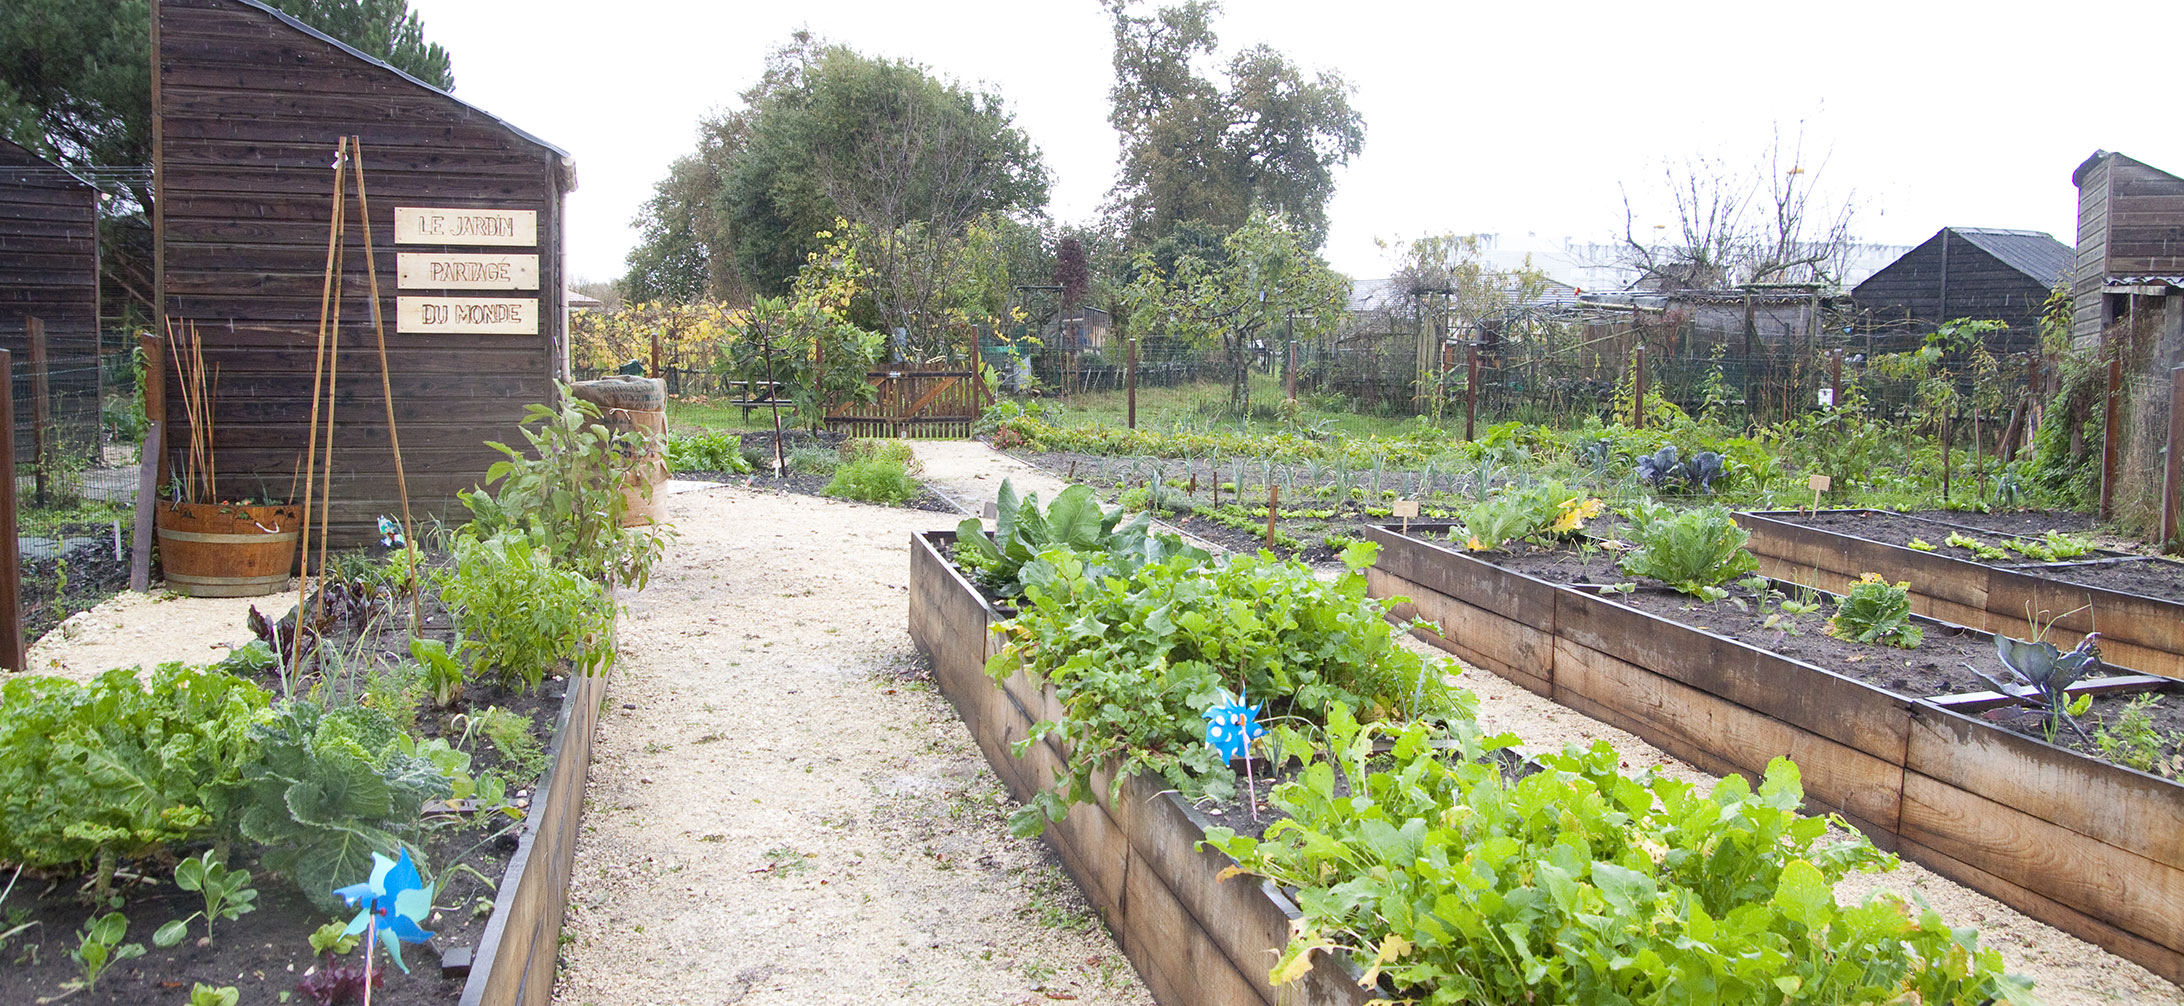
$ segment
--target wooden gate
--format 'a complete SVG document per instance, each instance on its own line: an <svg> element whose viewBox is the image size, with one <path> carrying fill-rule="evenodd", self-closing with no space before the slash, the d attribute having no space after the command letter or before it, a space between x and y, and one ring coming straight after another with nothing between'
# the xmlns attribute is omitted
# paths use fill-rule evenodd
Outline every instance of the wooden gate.
<svg viewBox="0 0 2184 1006"><path fill-rule="evenodd" d="M868 381L878 389L875 400L834 405L825 419L826 428L861 437L967 438L989 399L978 370L893 370L868 372Z"/></svg>

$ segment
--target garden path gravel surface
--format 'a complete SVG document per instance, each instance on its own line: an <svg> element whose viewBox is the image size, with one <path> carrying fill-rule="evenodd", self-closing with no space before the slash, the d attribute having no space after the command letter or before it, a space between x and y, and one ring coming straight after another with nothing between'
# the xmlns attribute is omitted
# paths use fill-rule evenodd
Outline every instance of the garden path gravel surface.
<svg viewBox="0 0 2184 1006"><path fill-rule="evenodd" d="M944 515L728 488L671 494L668 515L682 534L645 591L631 596L588 789L588 811L578 848L556 1002L570 1004L1052 1003L1150 1004L1138 978L1044 845L1008 836L1006 796L957 716L927 681L906 627L909 533L952 525Z"/></svg>

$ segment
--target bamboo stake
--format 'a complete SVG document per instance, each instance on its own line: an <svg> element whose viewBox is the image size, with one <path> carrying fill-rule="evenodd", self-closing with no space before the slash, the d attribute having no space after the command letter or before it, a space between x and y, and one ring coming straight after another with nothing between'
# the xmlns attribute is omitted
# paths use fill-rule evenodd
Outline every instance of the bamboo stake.
<svg viewBox="0 0 2184 1006"><path fill-rule="evenodd" d="M333 169L335 173L325 271L322 288L321 313L315 357L312 401L307 446L304 456L303 494L301 502L301 538L299 556L299 573L308 574L313 486L316 458L315 450L321 388L325 359L327 326L336 275L336 256L341 230L341 211L343 204L343 174L339 171L348 143L345 137L338 142ZM290 669L294 671L300 664L307 580L305 575L299 575L296 624L292 633Z"/></svg>
<svg viewBox="0 0 2184 1006"><path fill-rule="evenodd" d="M350 140L357 198L363 231L371 298L371 311L382 381L382 388L398 493L401 503L403 537L411 571L411 625L413 633L421 625L417 553L404 465L397 426L385 338L381 299L362 160L360 137L352 136ZM658 370L658 344L655 336L654 373Z"/></svg>
<svg viewBox="0 0 2184 1006"><path fill-rule="evenodd" d="M329 331L325 415L324 459L321 470L317 572L322 584L313 613L314 625L323 617L324 605L323 581L328 546L331 504L331 478L334 454L335 418L338 387L339 350L342 298L341 284L345 270L345 246L337 244L335 256L335 286ZM337 208L335 215L342 237L346 237L346 202Z"/></svg>

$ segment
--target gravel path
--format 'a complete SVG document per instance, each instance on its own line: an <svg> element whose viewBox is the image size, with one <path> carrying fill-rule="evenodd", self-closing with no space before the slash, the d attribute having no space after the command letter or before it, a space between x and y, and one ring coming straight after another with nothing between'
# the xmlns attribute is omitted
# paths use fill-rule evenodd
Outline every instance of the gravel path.
<svg viewBox="0 0 2184 1006"><path fill-rule="evenodd" d="M609 1006L631 1003L1151 1003L1135 974L1043 844L1007 836L1005 794L951 708L914 669L921 664L905 626L909 533L952 524L947 516L726 488L670 496L667 507L682 536L617 631L622 646L589 784L589 809L578 851L557 1003Z"/></svg>

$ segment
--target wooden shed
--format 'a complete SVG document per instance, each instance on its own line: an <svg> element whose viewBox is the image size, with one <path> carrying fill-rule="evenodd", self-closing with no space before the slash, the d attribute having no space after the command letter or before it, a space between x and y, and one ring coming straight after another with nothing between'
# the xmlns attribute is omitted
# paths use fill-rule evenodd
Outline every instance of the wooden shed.
<svg viewBox="0 0 2184 1006"><path fill-rule="evenodd" d="M2184 284L2184 179L2116 152L2097 151L2075 170L2071 179L2079 191L2078 243L2073 285L2073 342L2082 347L2100 341L2104 331L2135 320L2136 337L2167 347L2161 356L2170 363L2179 363L2179 333L2184 331L2184 298L2174 295Z"/></svg>
<svg viewBox="0 0 2184 1006"><path fill-rule="evenodd" d="M1945 321L1960 318L2003 321L2009 329L1989 339L1990 352L2025 352L2037 344L2039 317L2052 289L2071 275L2074 250L2042 231L1947 227L1858 284L1852 291L1853 302L1870 324L1905 323L1910 334L1923 335Z"/></svg>
<svg viewBox="0 0 2184 1006"><path fill-rule="evenodd" d="M25 322L36 317L43 326L50 443L57 449L94 456L98 448L101 383L99 364L99 194L92 184L19 145L0 138L0 347L13 353L15 415L11 420L18 458L26 462L33 457L34 362Z"/></svg>
<svg viewBox="0 0 2184 1006"><path fill-rule="evenodd" d="M289 496L305 449L338 137L359 137L370 215L360 222L351 185L342 304L331 512L336 546L374 539L376 517L400 513L374 337L362 229L368 225L375 248L393 399L412 506L419 515L462 515L454 494L480 482L497 455L484 441L520 442L517 426L527 403L548 401L567 367L562 238L565 195L576 185L568 153L253 0L155 0L153 5L156 282L165 323L194 323L203 339L206 367L218 369L214 431L223 495ZM171 367L165 411L171 429L182 412Z"/></svg>

